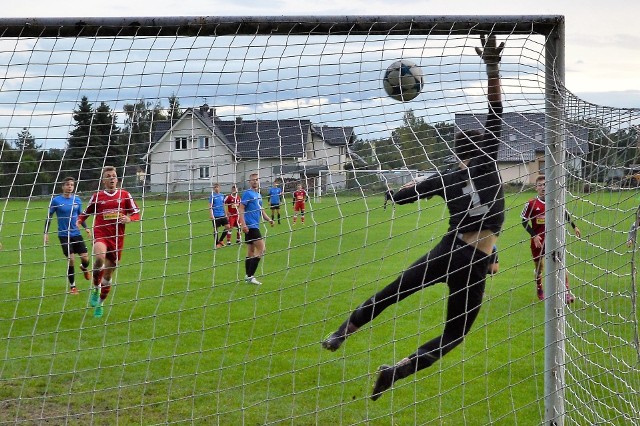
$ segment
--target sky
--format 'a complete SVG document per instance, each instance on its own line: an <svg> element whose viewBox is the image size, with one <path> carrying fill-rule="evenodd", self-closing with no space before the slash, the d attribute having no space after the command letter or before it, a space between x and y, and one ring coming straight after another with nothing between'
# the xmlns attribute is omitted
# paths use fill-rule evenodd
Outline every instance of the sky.
<svg viewBox="0 0 640 426"><path fill-rule="evenodd" d="M398 2L383 0L324 0L320 1L288 0L246 0L242 1L198 0L155 0L149 1L111 0L107 2L95 2L71 0L53 2L49 0L30 0L21 2L10 1L3 8L3 16L8 17L86 17L179 16L339 15L565 15L566 25L566 87L586 101L608 106L628 108L640 108L640 35L638 31L638 18L640 14L640 2L625 0L596 1L592 0L545 0L504 2L469 0L405 0Z"/></svg>
<svg viewBox="0 0 640 426"><path fill-rule="evenodd" d="M149 1L111 0L107 2L30 0L22 2L9 2L3 9L3 15L8 18L196 16L325 16L445 15L475 16L480 15L565 15L565 81L567 89L589 103L620 108L640 108L640 36L637 32L636 17L640 16L640 2L613 0L606 2L590 0L577 1L539 0L535 1L493 2L487 6L476 0L404 0L400 2L385 0L327 0L317 1L269 0L247 0L240 2L212 0L157 0ZM48 141L46 147L63 147L68 134L71 114L80 93L72 93L72 100L56 99L58 110L41 114L32 104L46 105L45 98L30 103L28 90L24 90L16 104L28 105L25 111L9 111L10 123L1 123L3 133L11 138L23 127L30 127L38 140ZM291 105L289 111L295 111L322 119L333 118L321 104L325 98L330 105L331 84L315 87L307 86L317 94L309 105L301 104L301 99L311 99L305 92L291 99L260 100L261 108L281 111L287 100ZM121 98L138 99L149 94L136 92L142 84L111 83L103 78L101 87L112 88L96 94L96 100L116 92ZM393 112L399 120L403 106L383 100L375 105L382 106L385 118L372 125L371 121L362 124L360 130L384 132L393 124L389 118ZM65 84L75 90L83 84L89 85L91 75L101 76L106 64L92 47L93 56L89 57L83 79L79 86L73 86L79 79L67 79ZM339 118L335 121L341 125L352 125L354 117L348 117L349 111L360 111L355 102L362 100L352 98L342 103ZM236 107L244 101L251 103L256 100L237 98L227 102L228 118L248 113ZM263 84L277 98L286 85L286 79L280 78ZM466 94L473 93L473 88L465 82L462 86ZM184 95L190 85L184 80L180 95ZM517 40L512 39L509 47L518 52ZM117 53L109 53L109 61L118 60ZM380 86L377 70L371 80ZM423 111L442 111L431 105ZM2 88L9 89L12 82L8 79ZM383 64L362 62L363 67ZM54 66L48 65L48 73L55 74ZM133 57L120 63L134 64ZM198 103L202 94L192 94ZM443 118L436 115L428 118L438 121ZM22 58L16 54L14 59L18 64ZM29 83L47 86L32 79ZM224 93L217 93L218 99L224 99ZM35 119L48 116L48 122ZM219 108L218 113L223 116L225 108ZM21 55L29 55L28 46ZM518 76L518 70L513 70L511 75ZM12 101L5 99L3 103L11 105ZM273 86L278 86L281 91L273 91ZM173 64L165 64L165 72ZM176 45L176 55L182 54ZM261 70L261 80L267 75ZM253 87L247 93L257 93ZM426 89L422 97L429 97ZM365 69L357 74L363 77ZM174 63L180 67L181 60ZM341 74L343 80L349 77Z"/></svg>

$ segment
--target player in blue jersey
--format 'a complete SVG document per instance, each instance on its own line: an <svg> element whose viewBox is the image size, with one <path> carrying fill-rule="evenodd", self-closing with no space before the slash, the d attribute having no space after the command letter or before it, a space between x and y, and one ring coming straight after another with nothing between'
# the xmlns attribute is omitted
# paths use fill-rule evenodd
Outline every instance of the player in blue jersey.
<svg viewBox="0 0 640 426"><path fill-rule="evenodd" d="M254 276L261 258L264 254L265 250L265 243L259 229L261 219L268 221L273 226L275 221L269 217L264 210L262 203L262 197L259 191L259 178L257 173L254 173L249 176L249 182L250 188L244 191L238 210L239 217L238 222L245 236L245 241L248 247L247 256L245 260L246 282L257 285L262 284Z"/></svg>
<svg viewBox="0 0 640 426"><path fill-rule="evenodd" d="M53 197L50 203L44 231L44 243L47 244L49 240L48 235L51 220L55 213L57 217L58 229L58 237L64 254L68 261L68 265L67 275L70 287L71 294L79 294L75 282L75 254L79 255L81 259L81 266L85 279L90 280L91 276L88 268L89 262L88 251L80 231L77 225L78 214L82 211L82 203L79 197L74 194L75 186L75 180L71 177L66 177L61 186L62 190L62 194ZM91 238L91 230L84 224L84 228L89 238Z"/></svg>
<svg viewBox="0 0 640 426"><path fill-rule="evenodd" d="M280 206L282 199L282 189L279 185L280 181L275 179L274 186L269 189L269 198L271 213L271 219L274 220L277 218L278 224L281 224Z"/></svg>
<svg viewBox="0 0 640 426"><path fill-rule="evenodd" d="M224 246L224 241L230 228L225 209L225 195L220 192L220 185L216 182L213 186L213 191L209 198L209 204L210 218L212 221L214 232L215 247L219 248ZM218 236L218 228L223 227L223 231Z"/></svg>

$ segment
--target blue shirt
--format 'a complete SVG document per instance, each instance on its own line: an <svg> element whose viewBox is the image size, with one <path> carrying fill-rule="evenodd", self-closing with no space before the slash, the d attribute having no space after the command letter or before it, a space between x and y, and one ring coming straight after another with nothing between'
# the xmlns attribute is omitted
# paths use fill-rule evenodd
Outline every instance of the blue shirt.
<svg viewBox="0 0 640 426"><path fill-rule="evenodd" d="M282 189L279 187L273 187L269 189L270 203L271 205L280 204L281 199L280 197L282 193Z"/></svg>
<svg viewBox="0 0 640 426"><path fill-rule="evenodd" d="M245 207L244 220L247 227L250 228L258 229L262 213L262 197L260 193L252 189L248 189L242 194L241 203Z"/></svg>
<svg viewBox="0 0 640 426"><path fill-rule="evenodd" d="M49 207L48 220L52 218L56 213L58 225L58 235L61 237L75 237L81 235L76 223L78 219L78 215L82 210L82 203L79 197L72 195L68 198L67 198L62 195L58 195L51 200Z"/></svg>
<svg viewBox="0 0 640 426"><path fill-rule="evenodd" d="M209 203L212 207L211 208L214 218L226 217L224 206L224 202L225 196L221 193L217 193L213 192L209 198Z"/></svg>

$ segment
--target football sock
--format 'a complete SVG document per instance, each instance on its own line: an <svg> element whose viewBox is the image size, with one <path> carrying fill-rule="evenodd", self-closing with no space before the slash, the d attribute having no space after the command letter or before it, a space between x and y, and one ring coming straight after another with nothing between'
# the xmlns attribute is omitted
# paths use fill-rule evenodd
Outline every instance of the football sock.
<svg viewBox="0 0 640 426"><path fill-rule="evenodd" d="M103 301L106 299L110 291L111 287L111 281L109 280L103 279L102 281L102 285L100 291L100 300Z"/></svg>
<svg viewBox="0 0 640 426"><path fill-rule="evenodd" d="M73 265L68 265L68 273L67 271L68 280L71 286L73 287L75 282L75 270Z"/></svg>
<svg viewBox="0 0 640 426"><path fill-rule="evenodd" d="M260 257L252 257L254 258L249 258L249 266L250 270L249 271L248 276L254 276L255 273L258 267L258 265L260 261Z"/></svg>
<svg viewBox="0 0 640 426"><path fill-rule="evenodd" d="M85 260L81 261L82 267L86 269L88 268L90 263L89 262L88 260L84 261Z"/></svg>

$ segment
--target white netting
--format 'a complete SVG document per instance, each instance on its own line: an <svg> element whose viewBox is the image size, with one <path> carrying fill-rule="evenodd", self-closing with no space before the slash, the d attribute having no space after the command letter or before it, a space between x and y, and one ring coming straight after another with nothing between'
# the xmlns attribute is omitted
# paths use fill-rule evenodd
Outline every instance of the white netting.
<svg viewBox="0 0 640 426"><path fill-rule="evenodd" d="M0 21L0 134L1 255L0 260L0 423L5 424L282 424L533 424L545 420L544 352L564 347L564 424L640 424L638 320L634 241L628 248L626 235L638 209L640 112L589 105L560 87L566 161L552 165L545 158L545 141L555 130L546 103L545 36L563 24L562 18L336 18L278 19L274 18L99 20ZM334 353L321 350L320 341L366 298L384 286L436 243L447 227L447 208L439 198L383 209L385 192L411 179L428 177L451 164L453 136L458 129L482 129L487 109L485 68L474 49L491 30L506 44L500 69L505 110L498 163L506 189L506 221L499 240L500 272L489 278L481 312L465 342L433 366L404 380L373 404L369 399L373 374L380 364L396 362L442 331L446 286L433 286L391 307ZM75 280L81 295L68 294L67 262L59 247L54 216L48 245L42 242L48 207L66 175L77 179L76 192L86 206L105 165L114 165L141 210L142 221L128 225L125 249L101 318L88 305L89 286L75 260ZM555 165L566 174L566 209L583 232L580 240L567 231L565 263L576 302L562 311L566 340L553 348L545 347L545 305L536 298L532 258L520 215L537 175ZM267 191L278 180L284 191L280 224L261 227L268 249L257 270L260 288L244 282L246 249L232 232L230 245L215 250L208 203L213 183L219 183L225 196L236 183L241 194L251 173L259 171L266 210L270 216ZM419 97L401 104L385 95L381 80L388 65L402 57L421 66L426 83ZM304 223L294 221L293 193L300 183L308 192Z"/></svg>

